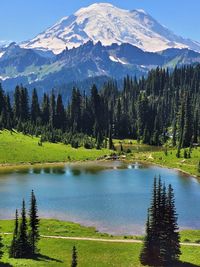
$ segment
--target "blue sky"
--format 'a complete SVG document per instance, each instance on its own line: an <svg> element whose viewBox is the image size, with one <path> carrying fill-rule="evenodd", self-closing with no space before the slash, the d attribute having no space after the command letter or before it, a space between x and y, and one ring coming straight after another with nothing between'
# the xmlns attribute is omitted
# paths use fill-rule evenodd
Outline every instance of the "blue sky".
<svg viewBox="0 0 200 267"><path fill-rule="evenodd" d="M7 40L20 41L30 39L48 27L53 25L58 20L63 17L71 14L80 8L97 2L108 2L125 9L132 9L141 8L149 13L160 22L172 30L177 34L199 41L200 41L200 0L119 0L102 1L82 0L84 1L78 0L0 0L0 7L1 11L0 20L0 40Z"/></svg>

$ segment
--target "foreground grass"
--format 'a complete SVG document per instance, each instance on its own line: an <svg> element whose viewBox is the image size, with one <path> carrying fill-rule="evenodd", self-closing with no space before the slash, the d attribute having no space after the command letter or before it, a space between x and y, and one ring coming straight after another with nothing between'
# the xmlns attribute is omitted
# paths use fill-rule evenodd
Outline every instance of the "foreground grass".
<svg viewBox="0 0 200 267"><path fill-rule="evenodd" d="M0 164L9 164L40 163L45 163L58 162L91 160L97 159L99 157L110 154L109 150L105 149L99 150L93 149L89 150L82 148L74 149L69 145L48 143L48 141L41 146L38 145L39 138L29 136L14 132L10 132L5 130L6 131L0 131Z"/></svg>
<svg viewBox="0 0 200 267"><path fill-rule="evenodd" d="M71 250L74 244L77 246L78 252L79 266L84 267L102 267L110 266L137 267L142 266L139 261L139 255L141 250L142 244L132 243L110 243L94 241L84 241L43 238L39 241L40 254L36 260L17 259L10 259L8 256L8 248L10 244L12 236L10 235L5 235L4 238L4 255L2 259L3 264L1 266L53 266L70 266L71 258ZM42 235L87 237L104 238L114 239L115 238L119 239L119 237L114 237L107 234L99 233L92 227L85 227L75 223L61 221L50 219L41 219L40 230ZM182 252L181 261L186 262L191 265L179 265L182 266L200 266L200 247L192 247L182 246ZM191 230L181 231L181 241L194 242L198 242L200 235L200 230L195 231ZM0 223L2 232L12 232L14 224L14 221L10 220L2 220ZM6 263L11 265L5 265Z"/></svg>
<svg viewBox="0 0 200 267"><path fill-rule="evenodd" d="M63 240L41 239L39 243L40 253L41 255L35 260L8 259L7 248L5 250L5 254L3 257L2 262L11 264L9 266L38 266L42 267L49 266L55 267L60 266L71 266L71 250L74 245L77 247L78 253L78 262L80 267L106 267L110 266L121 267L137 267L142 266L139 261L139 256L141 249L142 245L140 244L109 243L103 243L91 241L79 241ZM182 247L182 253L181 260L185 262L192 264L190 265L179 265L182 266L200 266L200 248L192 247ZM7 246L10 242L10 237L6 237L4 240Z"/></svg>
<svg viewBox="0 0 200 267"><path fill-rule="evenodd" d="M5 249L5 254L2 260L2 262L11 264L11 266L41 266L39 267L48 266L56 267L59 266L71 266L71 252L73 245L76 245L78 252L78 262L80 267L96 267L119 266L129 267L134 266L140 266L138 258L139 253L141 248L141 244L136 244L132 245L119 243L104 243L89 241L80 241L62 240L44 239L40 239L39 245L41 257L38 258L38 260L17 260L8 258L7 249ZM10 241L10 237L5 237L5 244L9 245Z"/></svg>

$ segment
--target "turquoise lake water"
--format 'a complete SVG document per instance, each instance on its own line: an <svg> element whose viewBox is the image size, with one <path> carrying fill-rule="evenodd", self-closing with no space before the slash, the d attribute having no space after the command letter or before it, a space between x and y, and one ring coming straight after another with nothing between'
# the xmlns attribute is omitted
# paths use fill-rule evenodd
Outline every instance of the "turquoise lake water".
<svg viewBox="0 0 200 267"><path fill-rule="evenodd" d="M94 226L101 231L113 234L140 234L144 232L144 227L146 219L146 215L150 202L154 176L161 175L163 181L167 184L171 183L175 191L177 212L179 215L179 226L182 228L200 229L200 184L195 178L186 176L176 171L154 166L146 166L138 164L125 164L118 162L114 162L104 166L100 163L80 165L67 165L63 167L52 167L37 169L30 168L26 170L15 170L9 173L0 173L0 219L13 218L14 213L16 208L20 209L22 198L25 198L28 207L29 198L31 190L34 189L37 198L39 211L41 217L54 218L73 221L81 223L85 225Z"/></svg>

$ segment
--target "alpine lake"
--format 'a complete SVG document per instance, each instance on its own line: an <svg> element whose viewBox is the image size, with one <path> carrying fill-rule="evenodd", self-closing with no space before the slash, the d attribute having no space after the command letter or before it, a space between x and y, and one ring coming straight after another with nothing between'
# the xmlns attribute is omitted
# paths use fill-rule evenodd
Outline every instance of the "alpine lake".
<svg viewBox="0 0 200 267"><path fill-rule="evenodd" d="M200 229L200 184L196 178L186 175L177 171L152 165L146 165L135 162L131 163L126 163L119 161L100 162L96 161L95 162L68 164L61 166L52 166L21 168L17 168L7 171L0 171L0 219L9 219L14 218L16 208L20 210L23 197L26 201L27 207L29 202L31 190L33 189L37 198L39 213L40 216L46 218L54 218L62 220L77 222L84 225L96 227L99 231L118 235L139 234L144 234L147 212L151 199L154 177L160 175L166 186L171 183L174 189L178 219L178 223L181 229Z"/></svg>

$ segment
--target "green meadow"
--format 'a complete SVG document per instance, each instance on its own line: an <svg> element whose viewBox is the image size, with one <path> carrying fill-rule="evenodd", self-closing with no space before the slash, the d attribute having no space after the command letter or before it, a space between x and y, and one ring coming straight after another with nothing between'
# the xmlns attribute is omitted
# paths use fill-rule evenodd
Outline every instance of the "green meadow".
<svg viewBox="0 0 200 267"><path fill-rule="evenodd" d="M64 162L69 161L75 161L94 160L105 155L110 154L110 151L106 149L96 150L98 149L88 149L82 148L75 149L70 146L72 145L66 145L59 143L55 144L46 142L41 146L38 146L39 138L25 135L15 132L5 131L0 131L0 164L24 164L28 163L32 164L41 163Z"/></svg>
<svg viewBox="0 0 200 267"><path fill-rule="evenodd" d="M77 248L78 252L78 262L80 267L105 267L109 266L124 267L137 267L142 266L139 261L139 256L142 244L138 243L119 243L80 240L50 239L52 238L40 238L39 245L40 253L36 259L10 259L8 256L8 250L12 236L10 235L4 235L3 239L5 244L4 249L4 255L2 259L2 263L0 266L50 266L54 267L61 266L70 266L71 262L71 251L74 244ZM89 237L111 239L118 239L121 237L110 236L110 235L97 232L94 227L85 227L75 223L58 221L58 220L47 220L41 220L40 233L44 235L78 237ZM182 252L181 261L186 262L179 265L180 266L200 266L200 247L182 245ZM181 234L181 241L187 240L187 242L198 242L200 235L200 231L183 231ZM14 222L10 220L11 221L0 221L1 229L2 232L12 232ZM125 239L123 236L121 239Z"/></svg>

